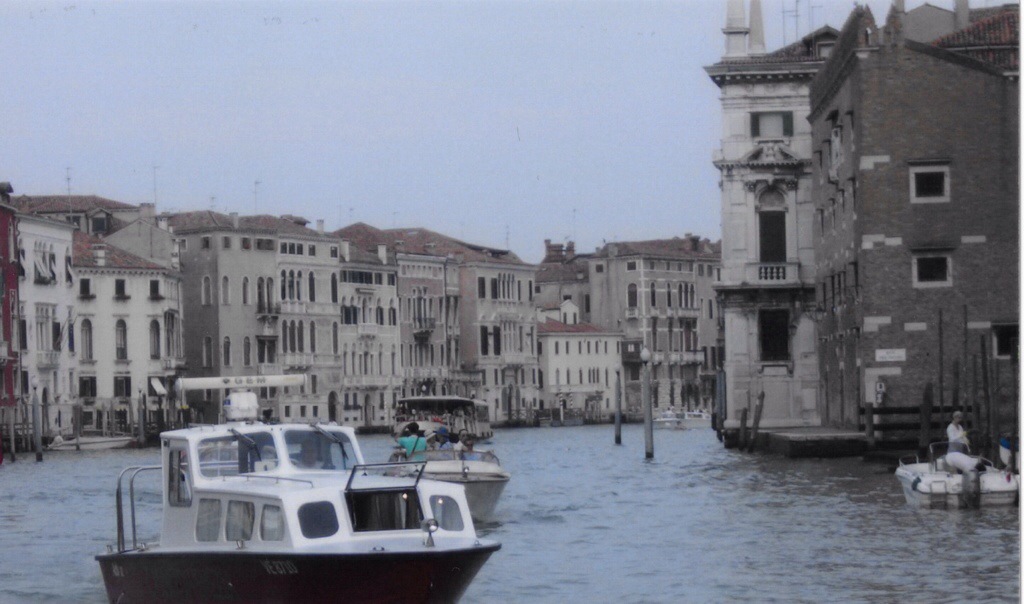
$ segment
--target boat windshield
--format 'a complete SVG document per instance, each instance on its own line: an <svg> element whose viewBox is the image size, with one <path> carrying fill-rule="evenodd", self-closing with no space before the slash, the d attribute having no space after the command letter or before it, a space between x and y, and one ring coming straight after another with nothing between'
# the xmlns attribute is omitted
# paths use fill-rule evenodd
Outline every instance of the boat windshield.
<svg viewBox="0 0 1024 604"><path fill-rule="evenodd" d="M303 430L287 430L284 434L288 456L294 466L301 469L332 470L348 470L355 462L352 446L347 436L343 432L323 429L317 431Z"/></svg>
<svg viewBox="0 0 1024 604"><path fill-rule="evenodd" d="M277 466L277 455L272 435L268 432L254 432L243 434L236 431L231 435L204 439L198 445L200 471L202 476L211 477L235 475L272 469Z"/></svg>

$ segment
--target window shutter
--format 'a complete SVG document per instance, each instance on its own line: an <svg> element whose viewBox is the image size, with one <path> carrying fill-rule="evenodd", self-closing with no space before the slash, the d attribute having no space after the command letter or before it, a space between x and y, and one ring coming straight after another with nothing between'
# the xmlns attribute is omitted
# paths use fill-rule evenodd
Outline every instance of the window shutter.
<svg viewBox="0 0 1024 604"><path fill-rule="evenodd" d="M759 113L750 113L751 121L751 136L756 138L760 136L759 125Z"/></svg>
<svg viewBox="0 0 1024 604"><path fill-rule="evenodd" d="M783 115L783 132L784 136L793 136L793 116L792 112L784 112Z"/></svg>

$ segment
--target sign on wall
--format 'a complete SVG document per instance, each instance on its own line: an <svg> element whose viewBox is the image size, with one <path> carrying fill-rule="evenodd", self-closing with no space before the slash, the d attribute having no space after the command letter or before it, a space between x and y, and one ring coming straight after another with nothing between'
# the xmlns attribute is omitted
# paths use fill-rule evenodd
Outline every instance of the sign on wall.
<svg viewBox="0 0 1024 604"><path fill-rule="evenodd" d="M906 362L906 349L876 349L876 362Z"/></svg>

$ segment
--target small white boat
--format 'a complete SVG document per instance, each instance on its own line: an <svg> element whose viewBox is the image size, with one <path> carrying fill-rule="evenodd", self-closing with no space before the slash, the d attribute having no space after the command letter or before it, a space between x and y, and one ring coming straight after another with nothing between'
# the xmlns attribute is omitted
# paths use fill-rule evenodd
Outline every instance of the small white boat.
<svg viewBox="0 0 1024 604"><path fill-rule="evenodd" d="M117 449L129 447L136 437L124 435L98 436L81 436L77 438L64 439L58 434L46 448L49 451L101 450Z"/></svg>
<svg viewBox="0 0 1024 604"><path fill-rule="evenodd" d="M915 457L901 460L895 474L901 485L908 504L926 508L969 508L1017 505L1019 497L1019 475L996 468L988 459L959 452L950 452L943 454L948 448L948 442L932 443L929 449L929 461L921 461Z"/></svg>
<svg viewBox="0 0 1024 604"><path fill-rule="evenodd" d="M486 560L501 547L497 542L477 538L463 487L422 478L423 464L365 464L353 429L332 424L266 424L256 421L256 392L232 391L224 407L228 423L163 432L158 465L129 468L121 473L116 487L117 543L97 558L110 602L454 602L460 598ZM159 542L143 543L137 539L135 477L145 470L159 471L163 505ZM199 389L304 385L304 375L180 379L180 387ZM130 489L130 513L122 505L122 486Z"/></svg>
<svg viewBox="0 0 1024 604"><path fill-rule="evenodd" d="M393 453L389 461L393 463L409 461L416 462L425 462L422 475L426 478L463 485L471 514L475 521L480 522L492 521L499 498L511 477L510 473L502 469L498 457L490 451L474 450L435 449L416 452L408 460L406 452L403 448Z"/></svg>
<svg viewBox="0 0 1024 604"><path fill-rule="evenodd" d="M701 428L711 428L712 417L710 413L700 410L688 410L683 412L681 419L683 426L688 429Z"/></svg>
<svg viewBox="0 0 1024 604"><path fill-rule="evenodd" d="M683 423L682 418L674 409L670 408L661 412L657 417L653 419L653 427L656 429L682 429L685 427Z"/></svg>

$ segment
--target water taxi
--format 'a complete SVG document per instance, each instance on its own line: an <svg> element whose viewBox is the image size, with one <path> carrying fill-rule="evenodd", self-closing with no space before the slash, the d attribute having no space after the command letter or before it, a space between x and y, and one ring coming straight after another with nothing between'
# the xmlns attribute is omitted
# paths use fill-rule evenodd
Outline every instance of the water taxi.
<svg viewBox="0 0 1024 604"><path fill-rule="evenodd" d="M685 427L683 424L681 416L676 412L674 408L669 408L659 413L658 417L653 419L653 428L658 429L681 429Z"/></svg>
<svg viewBox="0 0 1024 604"><path fill-rule="evenodd" d="M702 410L687 410L682 413L681 420L683 427L690 429L710 428L712 423L712 417L710 413Z"/></svg>
<svg viewBox="0 0 1024 604"><path fill-rule="evenodd" d="M305 375L179 379L180 390L229 388L233 390L224 404L226 423L161 433L160 465L124 469L117 482L117 543L97 558L110 602L338 602L449 602L458 600L487 559L501 547L497 542L478 538L462 486L423 477L424 462L366 465L353 429L330 424L265 424L257 421L256 388L304 385ZM158 543L139 542L136 529L135 477L146 471L160 472L162 516ZM122 499L126 483L131 503L127 519Z"/></svg>

